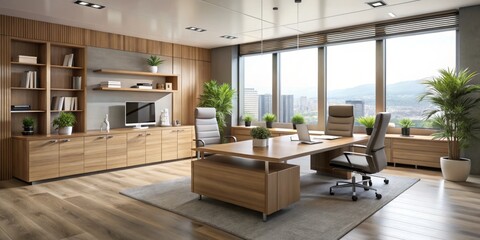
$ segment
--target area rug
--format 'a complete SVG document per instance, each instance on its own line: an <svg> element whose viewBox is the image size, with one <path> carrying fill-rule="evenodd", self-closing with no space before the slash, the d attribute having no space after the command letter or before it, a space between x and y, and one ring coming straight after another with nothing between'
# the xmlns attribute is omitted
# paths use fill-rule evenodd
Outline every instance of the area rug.
<svg viewBox="0 0 480 240"><path fill-rule="evenodd" d="M335 184L335 178L313 174L301 175L301 200L288 207L268 216L268 222L263 222L261 213L206 197L198 201L198 195L191 192L189 177L179 179L121 191L125 195L138 200L212 226L245 239L339 239L360 223L417 182L418 179L390 176L390 184L386 185L381 179L373 179L373 184L383 196L381 200L376 199L373 191L357 190L358 201L353 202L348 188L336 190L333 196L329 195L329 187Z"/></svg>

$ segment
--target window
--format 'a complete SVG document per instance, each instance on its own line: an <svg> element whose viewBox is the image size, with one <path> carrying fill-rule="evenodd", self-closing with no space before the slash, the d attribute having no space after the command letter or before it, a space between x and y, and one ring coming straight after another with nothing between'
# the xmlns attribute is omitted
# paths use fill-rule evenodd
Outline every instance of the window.
<svg viewBox="0 0 480 240"><path fill-rule="evenodd" d="M311 124L317 124L318 120L318 48L311 48L309 49L297 50L280 53L280 108L280 113L278 117L278 121L283 122L290 122L293 115L298 113L305 117L306 123Z"/></svg>
<svg viewBox="0 0 480 240"><path fill-rule="evenodd" d="M345 44L327 47L327 106L338 104L354 104L354 113L355 119L362 116L369 115L375 115L375 41L369 41L367 42ZM358 125L357 120L354 125Z"/></svg>
<svg viewBox="0 0 480 240"><path fill-rule="evenodd" d="M250 114L254 120L260 120L265 113L272 112L272 54L264 54L260 55L247 56L243 57L244 65L244 82L243 97L244 105L243 114Z"/></svg>
<svg viewBox="0 0 480 240"><path fill-rule="evenodd" d="M456 30L425 34L412 36L392 38L386 40L386 110L392 113L392 117L391 121L398 125L399 120L407 117L412 119L415 123L415 127L427 128L431 127L429 123L424 121L424 117L423 112L429 108L429 103L423 101L418 103L418 96L425 91L425 87L421 82L426 79L436 75L439 69L446 68L454 68L456 63Z"/></svg>

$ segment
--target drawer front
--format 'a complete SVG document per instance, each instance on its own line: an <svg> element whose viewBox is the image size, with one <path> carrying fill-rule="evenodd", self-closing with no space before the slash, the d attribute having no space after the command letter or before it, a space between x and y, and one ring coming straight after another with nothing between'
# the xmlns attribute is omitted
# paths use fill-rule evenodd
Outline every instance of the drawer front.
<svg viewBox="0 0 480 240"><path fill-rule="evenodd" d="M84 172L84 137L76 137L78 138L63 139L59 140L59 155L60 159L59 164L60 164L59 169L59 176L65 176L77 174L80 174Z"/></svg>
<svg viewBox="0 0 480 240"><path fill-rule="evenodd" d="M162 160L170 160L177 159L177 152L178 148L177 147L178 143L177 138L177 131L176 129L174 130L163 130L162 133Z"/></svg>
<svg viewBox="0 0 480 240"><path fill-rule="evenodd" d="M147 163L146 162L146 151L145 153L146 141L145 132L137 132L133 133L128 133L127 138L128 139L127 146L128 150L127 157L127 165L130 166L138 165Z"/></svg>
<svg viewBox="0 0 480 240"><path fill-rule="evenodd" d="M149 131L147 132L146 141L146 161L147 163L158 162L162 160L162 131Z"/></svg>
<svg viewBox="0 0 480 240"><path fill-rule="evenodd" d="M106 135L101 136L92 136L84 138L85 144L85 172L91 172L103 170L107 169L106 158L107 154L106 149Z"/></svg>
<svg viewBox="0 0 480 240"><path fill-rule="evenodd" d="M193 135L193 131L190 129L179 129L177 137L178 137L178 153L177 158L187 158L191 157L195 154L194 153L191 149L192 149Z"/></svg>
<svg viewBox="0 0 480 240"><path fill-rule="evenodd" d="M36 181L46 179L59 177L59 144L53 140L40 140L36 141L29 141L29 174L28 181Z"/></svg>
<svg viewBox="0 0 480 240"><path fill-rule="evenodd" d="M109 134L107 137L107 169L110 169L123 167L127 166L127 134Z"/></svg>

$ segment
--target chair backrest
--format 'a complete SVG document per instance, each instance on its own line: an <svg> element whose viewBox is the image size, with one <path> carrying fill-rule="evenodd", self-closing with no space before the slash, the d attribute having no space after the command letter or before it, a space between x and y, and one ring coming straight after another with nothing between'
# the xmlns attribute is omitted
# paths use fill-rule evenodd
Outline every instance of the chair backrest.
<svg viewBox="0 0 480 240"><path fill-rule="evenodd" d="M272 125L273 128L278 128L293 129L293 124L291 123L274 122L273 122Z"/></svg>
<svg viewBox="0 0 480 240"><path fill-rule="evenodd" d="M372 158L367 158L367 162L368 162L371 173L375 173L380 171L384 169L387 165L387 158L385 152L385 137L388 126L391 116L391 114L387 112L381 112L376 115L375 123L374 126L373 131L370 137L366 147L366 154L372 155Z"/></svg>
<svg viewBox="0 0 480 240"><path fill-rule="evenodd" d="M204 141L205 145L212 144L217 144L221 143L221 139L216 117L216 108L198 107L195 110L195 131L196 139L200 139ZM198 143L197 141L197 146L199 146Z"/></svg>
<svg viewBox="0 0 480 240"><path fill-rule="evenodd" d="M328 112L328 118L326 126L325 134L329 135L344 136L353 136L354 112L353 105L330 105Z"/></svg>

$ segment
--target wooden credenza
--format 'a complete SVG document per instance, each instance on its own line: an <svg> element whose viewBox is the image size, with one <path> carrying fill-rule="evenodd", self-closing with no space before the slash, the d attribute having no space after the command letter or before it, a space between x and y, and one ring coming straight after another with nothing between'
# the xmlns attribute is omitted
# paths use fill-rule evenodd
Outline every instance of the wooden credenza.
<svg viewBox="0 0 480 240"><path fill-rule="evenodd" d="M194 156L193 148L194 126L182 126L180 127L158 127L137 130L131 129L115 129L109 132L92 131L85 133L78 133L70 135L26 136L14 136L14 177L30 182L99 171L164 161L190 157Z"/></svg>
<svg viewBox="0 0 480 240"><path fill-rule="evenodd" d="M385 149L387 157L387 161L394 164L405 164L426 167L440 168L440 157L448 155L448 144L446 141L434 140L432 136L420 135L413 135L409 137L404 137L398 134L387 134L385 141ZM232 135L234 136L240 141L252 139L250 135L250 131L253 127L237 126L232 128ZM296 134L296 130L291 129L271 128L272 136L276 136ZM317 131L309 131L313 134L320 134L323 132ZM330 158L333 156L327 156Z"/></svg>

